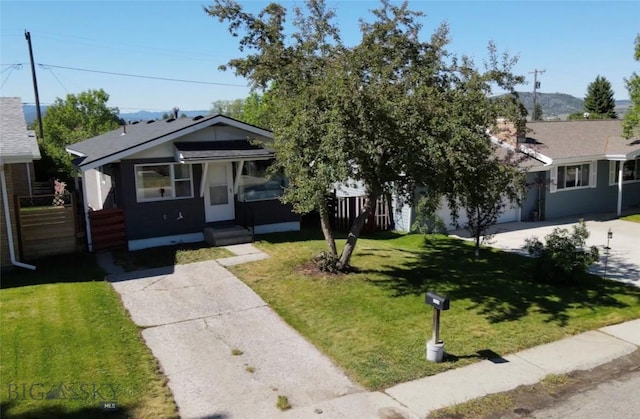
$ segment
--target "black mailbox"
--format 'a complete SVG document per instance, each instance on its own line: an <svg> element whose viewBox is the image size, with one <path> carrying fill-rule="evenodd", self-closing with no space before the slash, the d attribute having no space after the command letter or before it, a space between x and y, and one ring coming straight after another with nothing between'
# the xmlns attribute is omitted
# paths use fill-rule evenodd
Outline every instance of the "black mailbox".
<svg viewBox="0 0 640 419"><path fill-rule="evenodd" d="M425 303L432 306L437 309L442 310L448 310L450 307L450 299L436 294L432 292L427 292L425 296Z"/></svg>

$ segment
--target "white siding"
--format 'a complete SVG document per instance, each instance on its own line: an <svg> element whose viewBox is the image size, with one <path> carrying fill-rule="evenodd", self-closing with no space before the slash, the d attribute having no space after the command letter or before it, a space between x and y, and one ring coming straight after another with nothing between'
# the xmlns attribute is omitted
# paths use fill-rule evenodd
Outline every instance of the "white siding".
<svg viewBox="0 0 640 419"><path fill-rule="evenodd" d="M338 183L334 184L334 189L336 192L336 196L340 198L343 197L357 197L366 195L366 189L364 183L361 181L356 181L350 180L345 183Z"/></svg>
<svg viewBox="0 0 640 419"><path fill-rule="evenodd" d="M411 232L411 227L412 219L413 211L412 207L407 204L401 205L399 201L394 197L393 204L393 214L395 226L395 231L407 232Z"/></svg>
<svg viewBox="0 0 640 419"><path fill-rule="evenodd" d="M100 172L95 169L91 169L83 172L83 177L84 187L86 191L86 195L87 205L94 210L99 210L103 208L103 204L100 197L101 191L98 186L100 183Z"/></svg>
<svg viewBox="0 0 640 419"><path fill-rule="evenodd" d="M457 227L453 221L453 218L446 199L443 198L441 202L439 210L437 211L437 215L442 219L448 229L452 230L460 228L464 228L468 220L466 213L464 209L459 209L458 218L457 223L459 227ZM519 221L519 212L518 207L509 205L507 209L499 217L497 223L502 223Z"/></svg>

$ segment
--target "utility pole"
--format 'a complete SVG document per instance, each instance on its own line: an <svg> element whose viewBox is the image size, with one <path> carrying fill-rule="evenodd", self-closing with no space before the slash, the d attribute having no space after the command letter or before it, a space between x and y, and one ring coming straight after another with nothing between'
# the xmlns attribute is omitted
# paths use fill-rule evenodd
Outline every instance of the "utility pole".
<svg viewBox="0 0 640 419"><path fill-rule="evenodd" d="M30 33L25 30L25 39L27 40L28 44L33 82L35 95L36 111L39 129L39 138L42 139L44 138L43 129L42 119L40 105L38 89L36 74L35 65L34 61Z"/></svg>
<svg viewBox="0 0 640 419"><path fill-rule="evenodd" d="M528 73L530 74L534 74L533 100L532 122L536 120L537 96L537 90L540 86L540 82L537 81L537 78L538 74L542 74L547 70L541 70L535 69L531 72Z"/></svg>

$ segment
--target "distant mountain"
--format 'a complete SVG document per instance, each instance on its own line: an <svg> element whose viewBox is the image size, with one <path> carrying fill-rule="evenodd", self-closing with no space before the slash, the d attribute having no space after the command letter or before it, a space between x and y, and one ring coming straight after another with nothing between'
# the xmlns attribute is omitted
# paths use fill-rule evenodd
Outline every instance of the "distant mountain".
<svg viewBox="0 0 640 419"><path fill-rule="evenodd" d="M584 109L584 100L564 93L537 93L537 103L539 103L542 108L544 118L556 118L565 119L569 115L576 112L582 112ZM533 113L533 92L518 92L520 98L522 102L527 109L530 117Z"/></svg>
<svg viewBox="0 0 640 419"><path fill-rule="evenodd" d="M124 120L128 122L131 121L143 121L161 119L164 113L171 114L170 110L163 112L155 112L142 110L134 113L120 113L119 116ZM30 124L36 120L37 114L35 105L23 104L23 110L27 124ZM207 110L183 111L179 111L179 115L185 114L188 117L193 117L199 115L207 115L211 111ZM44 116L49 106L41 106L42 117Z"/></svg>
<svg viewBox="0 0 640 419"><path fill-rule="evenodd" d="M537 92L537 101L543 109L543 119L566 119L570 114L584 111L584 100L564 93L543 93ZM527 110L530 117L533 113L533 92L518 92L520 98ZM616 111L619 118L623 117L631 104L631 100L620 100L616 102Z"/></svg>
<svg viewBox="0 0 640 419"><path fill-rule="evenodd" d="M542 106L544 119L566 119L568 115L577 112L583 112L584 108L584 101L571 95L560 93L537 93L537 101ZM161 119L164 113L171 114L170 109L165 112L146 111L144 110L133 113L121 113L120 117L128 122L154 120ZM518 92L519 96L530 115L532 115L533 105L533 94L530 92ZM36 109L35 105L23 105L23 109L27 124L31 124L36 118ZM631 104L631 100L620 100L616 102L616 110L619 118L623 117ZM184 111L180 110L179 115L185 114L189 117L193 117L199 115L207 115L211 112L207 110ZM46 112L48 106L41 106L43 116Z"/></svg>
<svg viewBox="0 0 640 419"><path fill-rule="evenodd" d="M166 112L160 112L146 111L145 110L132 113L120 113L120 117L126 121L142 121L162 119L163 114L171 114L170 109ZM184 114L188 117L194 117L200 115L207 115L211 112L209 110L205 110L185 111L179 110L178 115Z"/></svg>
<svg viewBox="0 0 640 419"><path fill-rule="evenodd" d="M36 106L34 105L25 105L27 104L23 105L23 112L25 116L26 123L29 125L34 121L35 121L37 117ZM41 106L42 117L46 112L48 106Z"/></svg>

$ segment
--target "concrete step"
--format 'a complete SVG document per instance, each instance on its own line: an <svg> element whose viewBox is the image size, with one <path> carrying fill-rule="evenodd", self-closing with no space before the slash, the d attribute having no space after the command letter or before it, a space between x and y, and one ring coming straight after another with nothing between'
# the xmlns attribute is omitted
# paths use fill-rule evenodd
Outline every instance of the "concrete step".
<svg viewBox="0 0 640 419"><path fill-rule="evenodd" d="M222 246L246 243L251 243L253 238L251 232L247 229L240 226L229 226L227 227L206 227L204 230L204 235L207 243L212 246Z"/></svg>

